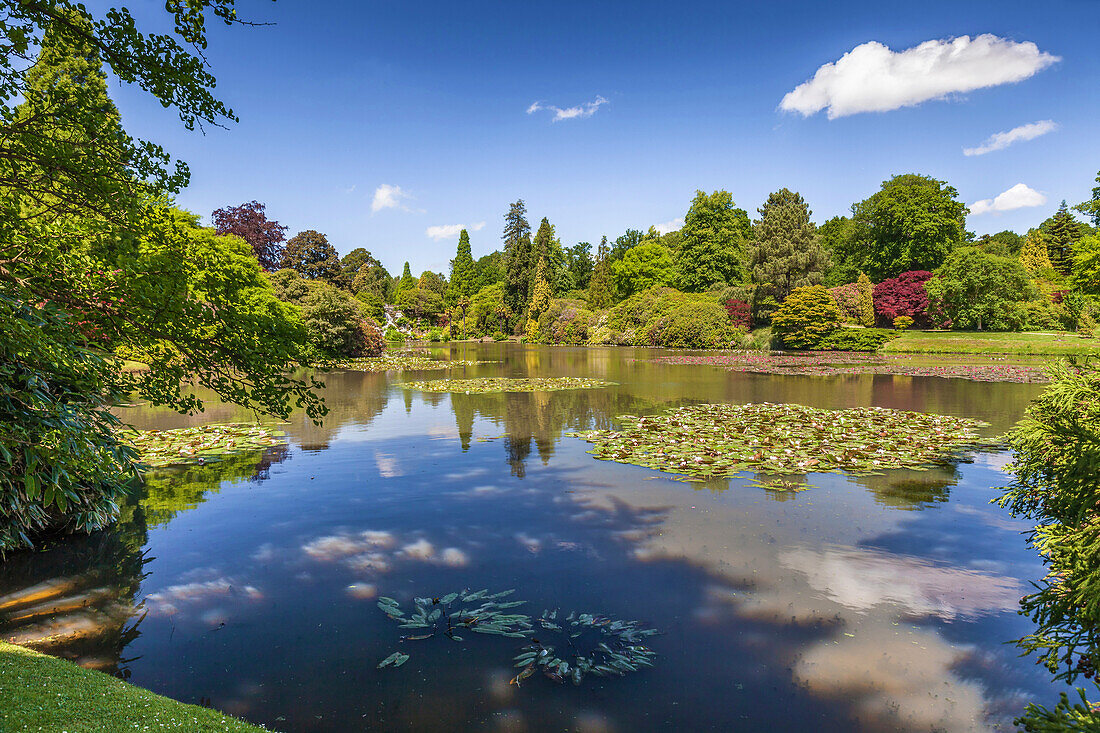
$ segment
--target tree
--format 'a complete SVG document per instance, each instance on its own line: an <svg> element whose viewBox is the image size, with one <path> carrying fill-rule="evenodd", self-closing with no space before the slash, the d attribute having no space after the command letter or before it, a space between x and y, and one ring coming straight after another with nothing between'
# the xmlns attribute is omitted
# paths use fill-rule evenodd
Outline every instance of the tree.
<svg viewBox="0 0 1100 733"><path fill-rule="evenodd" d="M610 261L616 261L622 259L630 249L639 245L644 240L644 235L640 230L628 229L622 235L616 238L610 251Z"/></svg>
<svg viewBox="0 0 1100 733"><path fill-rule="evenodd" d="M1092 188L1092 198L1088 201L1076 205L1074 209L1091 218L1094 227L1100 227L1100 185ZM1100 184L1100 171L1098 172L1095 180L1097 184Z"/></svg>
<svg viewBox="0 0 1100 733"><path fill-rule="evenodd" d="M1019 253L1025 238L1008 229L991 235L982 235L976 243L989 253L1002 256L1011 256Z"/></svg>
<svg viewBox="0 0 1100 733"><path fill-rule="evenodd" d="M504 298L505 294L504 283L498 282L479 290L472 299L469 309L469 317L471 333L479 335L484 335L496 330L504 330L513 315Z"/></svg>
<svg viewBox="0 0 1100 733"><path fill-rule="evenodd" d="M857 289L859 294L860 324L869 328L874 325L875 315L875 309L873 295L873 284L867 275L861 272L856 282Z"/></svg>
<svg viewBox="0 0 1100 733"><path fill-rule="evenodd" d="M1074 245L1081 236L1080 225L1068 210L1065 199L1063 200L1058 210L1045 224L1049 257L1054 267L1059 273L1066 275L1070 274L1072 268L1073 252Z"/></svg>
<svg viewBox="0 0 1100 733"><path fill-rule="evenodd" d="M1017 259L991 255L975 247L963 247L953 252L925 285L930 301L930 312L944 314L956 328L968 329L1013 330L1020 328L1025 320L1022 304L1036 296L1035 288L1022 264Z"/></svg>
<svg viewBox="0 0 1100 733"><path fill-rule="evenodd" d="M672 253L658 242L649 241L628 250L621 260L611 263L611 275L617 299L622 300L653 286L671 286L676 278L676 269Z"/></svg>
<svg viewBox="0 0 1100 733"><path fill-rule="evenodd" d="M581 242L565 250L565 256L566 268L570 277L571 289L586 290L591 278L594 264L591 253L591 244L587 242Z"/></svg>
<svg viewBox="0 0 1100 733"><path fill-rule="evenodd" d="M369 281L373 281L378 275L380 270L384 271L380 263L369 251L362 247L358 247L349 252L346 256L340 259L340 274L334 283L343 289L358 292L355 288L355 282L361 271L367 270L370 274L364 277L364 286Z"/></svg>
<svg viewBox="0 0 1100 733"><path fill-rule="evenodd" d="M212 214L212 221L218 235L232 234L241 237L251 246L258 261L265 270L274 270L280 268L284 249L283 244L287 227L281 225L276 221L268 220L265 213L265 205L254 200L234 207L227 207L215 210Z"/></svg>
<svg viewBox="0 0 1100 733"><path fill-rule="evenodd" d="M909 325L916 323L923 325L927 320L928 297L924 284L932 277L932 273L927 271L912 271L903 273L896 278L889 278L875 285L873 291L873 307L877 322L884 327L891 327L898 317L910 318Z"/></svg>
<svg viewBox="0 0 1100 733"><path fill-rule="evenodd" d="M749 253L749 264L753 282L768 289L776 301L782 301L796 287L821 284L828 259L817 238L814 224L810 220L811 212L801 195L784 188L771 194L763 207L758 210L762 218L755 225Z"/></svg>
<svg viewBox="0 0 1100 733"><path fill-rule="evenodd" d="M1019 251L1019 258L1023 266L1033 277L1043 272L1053 270L1053 265L1049 256L1048 246L1042 234L1037 230L1032 230L1026 237Z"/></svg>
<svg viewBox="0 0 1100 733"><path fill-rule="evenodd" d="M1100 296L1100 234L1093 234L1080 238L1075 247L1073 257L1073 278L1074 286L1082 293L1095 296Z"/></svg>
<svg viewBox="0 0 1100 733"><path fill-rule="evenodd" d="M589 282L588 295L586 301L589 308L593 310L597 310L608 307L612 301L613 285L609 259L609 249L606 236L604 236L599 247L592 275Z"/></svg>
<svg viewBox="0 0 1100 733"><path fill-rule="evenodd" d="M447 295L447 300L452 304L463 298L469 298L477 291L477 276L475 264L472 258L469 237L467 230L461 229L455 258L451 262L451 271L450 284Z"/></svg>
<svg viewBox="0 0 1100 733"><path fill-rule="evenodd" d="M547 267L545 259L540 259L536 270L531 299L527 308L527 320L525 330L528 341L537 341L539 337L539 317L550 307L551 293L550 287L547 277Z"/></svg>
<svg viewBox="0 0 1100 733"><path fill-rule="evenodd" d="M533 260L530 224L526 220L526 204L520 199L511 205L505 217L505 225L502 238L504 242L503 256L505 301L512 313L522 313L529 299L533 270L537 263Z"/></svg>
<svg viewBox="0 0 1100 733"><path fill-rule="evenodd" d="M433 317L442 313L444 309L442 296L434 290L417 285L400 291L396 305L404 312L412 315L414 319L418 320L424 317Z"/></svg>
<svg viewBox="0 0 1100 733"><path fill-rule="evenodd" d="M743 263L745 243L751 236L751 228L747 214L743 209L735 208L731 194L726 191L716 191L709 195L698 190L685 217L685 223L682 229L683 243L677 258L678 279L681 289L687 292L700 292L717 284L741 282L744 278L745 272Z"/></svg>
<svg viewBox="0 0 1100 733"><path fill-rule="evenodd" d="M325 235L313 229L300 232L288 241L284 251L281 267L292 269L308 279L319 279L331 282L339 281L342 273L339 256L336 250L328 241Z"/></svg>
<svg viewBox="0 0 1100 733"><path fill-rule="evenodd" d="M475 262L476 282L476 292L497 282L503 282L505 274L504 275L503 253L499 251L494 251L480 258Z"/></svg>
<svg viewBox="0 0 1100 733"><path fill-rule="evenodd" d="M852 206L852 235L840 243L841 251L836 253L844 264L867 273L873 280L878 281L912 270L935 270L953 250L966 239L965 217L969 210L957 198L959 193L944 181L917 174L896 175L883 183L880 191Z"/></svg>
<svg viewBox="0 0 1100 733"><path fill-rule="evenodd" d="M409 262L407 260L404 264L402 274L393 289L393 299L395 304L399 304L402 293L416 287L419 282L412 276Z"/></svg>
<svg viewBox="0 0 1100 733"><path fill-rule="evenodd" d="M356 299L346 292L322 280L306 280L293 269L285 268L270 274L269 279L276 295L282 300L299 308L311 342L323 357L358 357L379 355L384 344L381 332L364 319L362 307Z"/></svg>
<svg viewBox="0 0 1100 733"><path fill-rule="evenodd" d="M444 277L439 273L428 271L424 271L421 275L418 281L417 286L436 293L442 297L446 293L448 285Z"/></svg>
<svg viewBox="0 0 1100 733"><path fill-rule="evenodd" d="M824 284L830 288L854 283L860 272L847 254L850 250L853 228L852 221L847 217L837 216L826 221L817 228L820 243L831 265L824 276Z"/></svg>
<svg viewBox="0 0 1100 733"><path fill-rule="evenodd" d="M835 301L826 288L820 285L796 287L791 293L779 306L772 317L772 327L786 345L796 348L813 348L840 327L841 313Z"/></svg>

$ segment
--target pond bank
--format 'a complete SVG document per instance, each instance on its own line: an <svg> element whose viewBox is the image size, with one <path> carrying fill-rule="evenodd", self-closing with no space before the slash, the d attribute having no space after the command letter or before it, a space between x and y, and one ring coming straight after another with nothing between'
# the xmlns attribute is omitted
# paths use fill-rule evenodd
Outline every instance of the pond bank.
<svg viewBox="0 0 1100 733"><path fill-rule="evenodd" d="M884 344L880 351L884 353L969 354L1049 355L1058 356L1100 354L1100 340L1082 337L1075 333L1049 332L970 332L948 331L905 331L899 337Z"/></svg>

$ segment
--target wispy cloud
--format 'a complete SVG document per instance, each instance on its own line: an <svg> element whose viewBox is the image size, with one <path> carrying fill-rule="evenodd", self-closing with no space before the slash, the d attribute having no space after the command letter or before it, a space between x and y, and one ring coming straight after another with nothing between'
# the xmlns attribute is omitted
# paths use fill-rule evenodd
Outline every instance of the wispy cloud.
<svg viewBox="0 0 1100 733"><path fill-rule="evenodd" d="M656 230L661 234L665 234L674 231L678 231L684 227L684 219L682 218L677 218L670 221L654 225Z"/></svg>
<svg viewBox="0 0 1100 733"><path fill-rule="evenodd" d="M1022 183L1019 183L993 198L976 201L969 206L971 215L980 215L988 213L998 213L1017 209L1044 205L1047 201L1047 197L1040 192L1033 189Z"/></svg>
<svg viewBox="0 0 1100 733"><path fill-rule="evenodd" d="M1004 149L1016 142L1030 140L1056 130L1058 126L1053 120L1043 120L1016 127L1008 131L995 133L979 146L972 148L964 148L963 153L967 156L977 156Z"/></svg>
<svg viewBox="0 0 1100 733"><path fill-rule="evenodd" d="M468 226L460 224L430 226L426 229L426 233L429 238L438 241L449 239L454 239L458 237L462 229L466 229L469 231L478 231L486 226L486 221L481 221Z"/></svg>
<svg viewBox="0 0 1100 733"><path fill-rule="evenodd" d="M528 115L544 110L553 112L552 122L564 120L588 118L595 114L599 107L608 103L607 99L598 95L594 101L575 106L564 108L535 101L526 110Z"/></svg>
<svg viewBox="0 0 1100 733"><path fill-rule="evenodd" d="M984 33L972 39L968 36L928 41L897 53L882 43L872 41L857 46L838 60L822 65L813 77L784 96L779 108L808 116L825 109L829 119L865 112L883 112L978 89L1024 80L1061 59L1039 49L1034 42L1017 42Z"/></svg>
<svg viewBox="0 0 1100 733"><path fill-rule="evenodd" d="M372 214L385 209L394 208L409 212L415 211L404 202L413 198L409 193L403 190L400 186L388 184L381 184L376 189L374 193L371 205Z"/></svg>

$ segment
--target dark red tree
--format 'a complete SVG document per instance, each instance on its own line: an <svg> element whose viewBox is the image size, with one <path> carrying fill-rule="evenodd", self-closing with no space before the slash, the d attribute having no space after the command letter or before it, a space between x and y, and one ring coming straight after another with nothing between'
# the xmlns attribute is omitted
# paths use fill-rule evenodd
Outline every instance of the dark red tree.
<svg viewBox="0 0 1100 733"><path fill-rule="evenodd" d="M239 236L251 245L258 261L265 270L274 270L279 268L282 257L287 227L268 219L265 214L265 205L254 200L239 206L217 209L212 214L213 223L218 235L231 234Z"/></svg>
<svg viewBox="0 0 1100 733"><path fill-rule="evenodd" d="M905 316L912 318L915 324L921 326L929 325L927 310L929 301L924 284L932 277L932 273L927 271L907 271L894 278L889 278L874 286L873 297L876 320L880 326L890 327L896 317Z"/></svg>
<svg viewBox="0 0 1100 733"><path fill-rule="evenodd" d="M743 328L747 331L751 330L751 310L749 305L746 301L734 299L727 299L724 304L731 321L734 326Z"/></svg>

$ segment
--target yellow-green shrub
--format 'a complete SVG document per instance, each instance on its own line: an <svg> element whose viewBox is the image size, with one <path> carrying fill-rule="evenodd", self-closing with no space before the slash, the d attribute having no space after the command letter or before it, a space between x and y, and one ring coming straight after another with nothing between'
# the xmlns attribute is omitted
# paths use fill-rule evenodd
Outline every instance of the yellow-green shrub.
<svg viewBox="0 0 1100 733"><path fill-rule="evenodd" d="M813 348L839 328L841 321L841 312L832 296L826 288L818 285L795 288L789 296L782 302L772 318L772 328L787 346L795 348Z"/></svg>

